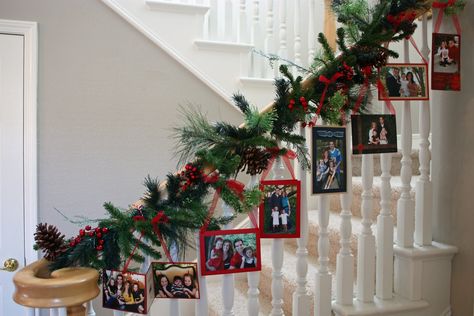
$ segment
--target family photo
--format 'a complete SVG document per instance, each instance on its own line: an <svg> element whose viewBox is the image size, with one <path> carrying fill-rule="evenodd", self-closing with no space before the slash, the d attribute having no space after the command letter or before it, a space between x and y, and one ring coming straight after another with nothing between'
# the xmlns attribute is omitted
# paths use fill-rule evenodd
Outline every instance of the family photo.
<svg viewBox="0 0 474 316"><path fill-rule="evenodd" d="M379 91L379 100L429 100L428 85L428 68L426 64L388 64L381 68L379 74L383 87L383 91Z"/></svg>
<svg viewBox="0 0 474 316"><path fill-rule="evenodd" d="M142 274L129 272L123 273L119 271L105 270L102 275L103 307L123 311L141 314L147 314L146 287L147 283L146 278L147 274ZM150 293L153 289L150 282Z"/></svg>
<svg viewBox="0 0 474 316"><path fill-rule="evenodd" d="M351 115L352 136L353 154L363 154L384 153L397 152L396 115L381 115Z"/></svg>
<svg viewBox="0 0 474 316"><path fill-rule="evenodd" d="M460 54L461 48L460 35L454 34L433 33L432 44L432 54L431 58L432 62L432 89L441 90L460 90Z"/></svg>
<svg viewBox="0 0 474 316"><path fill-rule="evenodd" d="M201 234L201 274L204 275L234 273L253 271L258 271L261 269L260 254L260 237L257 229L240 229L236 230L207 231Z"/></svg>
<svg viewBox="0 0 474 316"><path fill-rule="evenodd" d="M344 127L325 127L319 126L312 129L312 194L326 193L346 192L346 132Z"/></svg>
<svg viewBox="0 0 474 316"><path fill-rule="evenodd" d="M260 207L260 232L262 238L298 238L300 235L299 223L300 205L300 182L296 180L268 180L260 182L260 189L264 194L264 198Z"/></svg>
<svg viewBox="0 0 474 316"><path fill-rule="evenodd" d="M197 276L197 263L190 262L186 263L172 263L152 262L152 266L154 278L155 298L164 298L195 299L199 299L199 282Z"/></svg>

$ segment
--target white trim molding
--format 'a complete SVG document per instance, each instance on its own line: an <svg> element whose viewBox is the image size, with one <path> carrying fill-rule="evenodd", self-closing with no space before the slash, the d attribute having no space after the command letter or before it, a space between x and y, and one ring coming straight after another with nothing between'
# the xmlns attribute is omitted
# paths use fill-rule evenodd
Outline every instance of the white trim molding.
<svg viewBox="0 0 474 316"><path fill-rule="evenodd" d="M148 7L152 10L164 11L169 12L189 14L199 14L204 15L209 11L210 7L205 5L193 4L181 3L169 2L157 0L146 0L145 2Z"/></svg>
<svg viewBox="0 0 474 316"><path fill-rule="evenodd" d="M23 36L24 40L24 161L24 220L25 264L38 260L38 253L31 247L34 243L34 234L38 220L38 202L37 179L37 102L38 36L37 22L6 20L0 20L0 33L19 35Z"/></svg>

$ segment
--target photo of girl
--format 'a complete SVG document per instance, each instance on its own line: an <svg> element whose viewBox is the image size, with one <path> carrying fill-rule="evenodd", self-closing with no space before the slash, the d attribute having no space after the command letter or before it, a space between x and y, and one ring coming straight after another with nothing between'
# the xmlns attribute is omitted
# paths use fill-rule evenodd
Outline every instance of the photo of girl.
<svg viewBox="0 0 474 316"><path fill-rule="evenodd" d="M223 254L224 270L226 270L230 268L232 258L234 254L234 252L231 240L226 239L226 240L223 241Z"/></svg>
<svg viewBox="0 0 474 316"><path fill-rule="evenodd" d="M461 49L461 38L459 34L455 34L433 33L432 42L431 61L432 65L431 84L432 89L437 90L451 90L458 91L461 89L460 78L460 73L461 69L460 65L461 61L460 55Z"/></svg>
<svg viewBox="0 0 474 316"><path fill-rule="evenodd" d="M252 247L247 246L249 247L244 248L244 255L242 259L241 269L248 268L252 268L256 267L257 261L256 257L254 257L253 251Z"/></svg>
<svg viewBox="0 0 474 316"><path fill-rule="evenodd" d="M152 268L153 270L156 298L183 299L199 299L199 283L197 277L197 263L192 262L188 263L184 262L174 263L152 262Z"/></svg>
<svg viewBox="0 0 474 316"><path fill-rule="evenodd" d="M211 271L221 270L224 268L223 255L223 239L218 237L215 241L214 247L212 248L209 260L207 260L206 265L207 268Z"/></svg>

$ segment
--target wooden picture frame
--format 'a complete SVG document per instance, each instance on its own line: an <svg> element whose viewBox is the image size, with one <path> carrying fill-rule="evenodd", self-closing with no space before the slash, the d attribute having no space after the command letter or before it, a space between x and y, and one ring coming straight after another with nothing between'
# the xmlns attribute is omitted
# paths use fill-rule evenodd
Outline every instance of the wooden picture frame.
<svg viewBox="0 0 474 316"><path fill-rule="evenodd" d="M428 69L428 65L424 63L389 63L379 69L379 80L382 84L383 90L379 89L378 94L379 100L406 101L411 100L429 100Z"/></svg>
<svg viewBox="0 0 474 316"><path fill-rule="evenodd" d="M164 262L152 261L151 266L153 271L153 275L155 295L156 299L200 299L200 290L198 274L198 267L196 262ZM182 284L174 284L180 280ZM167 284L161 283L166 280Z"/></svg>

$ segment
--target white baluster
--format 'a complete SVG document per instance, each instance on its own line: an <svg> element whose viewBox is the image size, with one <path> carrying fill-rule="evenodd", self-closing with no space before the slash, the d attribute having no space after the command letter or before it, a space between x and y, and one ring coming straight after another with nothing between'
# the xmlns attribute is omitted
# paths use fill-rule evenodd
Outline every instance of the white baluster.
<svg viewBox="0 0 474 316"><path fill-rule="evenodd" d="M369 302L373 301L375 277L375 238L372 232L371 225L372 223L371 219L373 208L373 194L372 190L373 180L373 155L363 155L362 160L362 180L363 186L361 210L362 216L362 231L358 238L358 250L357 273L357 299L364 302Z"/></svg>
<svg viewBox="0 0 474 316"><path fill-rule="evenodd" d="M259 14L259 0L254 0L253 3L252 26L251 31L251 42L256 49L261 49L261 44L260 46L261 38L261 30ZM251 76L259 78L262 77L262 59L259 55L251 54Z"/></svg>
<svg viewBox="0 0 474 316"><path fill-rule="evenodd" d="M234 25L233 10L233 1L231 0L227 0L225 1L224 10L224 27L225 31L224 32L224 36L225 40L229 41L233 41L235 40L235 36L233 25Z"/></svg>
<svg viewBox="0 0 474 316"><path fill-rule="evenodd" d="M222 293L223 305L224 309L222 315L226 316L230 316L234 315L233 309L234 299L234 274L227 274L222 276ZM223 217L232 217L233 215L232 208L224 202L222 206L223 210ZM228 224L223 228L230 229L232 228L232 224Z"/></svg>
<svg viewBox="0 0 474 316"><path fill-rule="evenodd" d="M265 38L264 49L265 53L273 53L275 48L273 34L274 13L273 12L273 0L267 0L267 6L266 27ZM272 77L273 75L273 70L267 65L265 68L265 77Z"/></svg>
<svg viewBox="0 0 474 316"><path fill-rule="evenodd" d="M287 24L286 26L287 20L286 22L287 1L285 0L279 0L279 24L280 22L279 29L279 42L278 55L282 58L287 58L288 56L287 45ZM275 68L275 77L279 76L278 75L279 70L278 70L280 63L278 63Z"/></svg>
<svg viewBox="0 0 474 316"><path fill-rule="evenodd" d="M240 0L239 5L239 13L238 24L237 31L238 29L237 37L237 41L240 42L246 42L248 38L247 29L247 21L246 4L246 0Z"/></svg>
<svg viewBox="0 0 474 316"><path fill-rule="evenodd" d="M431 245L432 239L432 184L430 178L430 164L431 156L429 148L430 144L429 140L430 126L430 101L422 101L419 108L420 142L419 156L420 164L419 170L421 175L416 184L415 215L415 243L418 245ZM427 20L427 15L425 14L422 21L422 47L421 51L426 60L429 62L429 55L430 51L428 47Z"/></svg>
<svg viewBox="0 0 474 316"><path fill-rule="evenodd" d="M58 313L59 311L58 315L61 316L67 316L68 312L67 314L67 309L64 307L60 307L62 308L58 308Z"/></svg>
<svg viewBox="0 0 474 316"><path fill-rule="evenodd" d="M329 258L329 250L330 246L328 234L329 214L330 209L329 200L329 196L325 194L319 196L319 208L318 212L319 230L318 250L319 256L319 267L316 276L316 285L314 307L314 316L324 316L331 315L331 297L332 277L328 270Z"/></svg>
<svg viewBox="0 0 474 316"><path fill-rule="evenodd" d="M315 6L315 1L317 0L308 0L309 7L308 26L308 65L311 65L315 56L316 52L316 34L315 23L317 15L317 14Z"/></svg>
<svg viewBox="0 0 474 316"><path fill-rule="evenodd" d="M380 154L381 172L381 186L380 190L381 200L381 210L377 218L377 244L376 267L376 296L380 299L391 299L393 290L393 230L394 224L393 217L391 213L391 204L392 194L390 181L391 179L390 168L391 170L392 157L392 153L386 153L384 154Z"/></svg>
<svg viewBox="0 0 474 316"><path fill-rule="evenodd" d="M49 312L49 315L52 316L59 316L59 309L57 308L51 308Z"/></svg>
<svg viewBox="0 0 474 316"><path fill-rule="evenodd" d="M283 275L281 270L283 265L284 255L284 238L274 239L273 238L271 251L272 255L272 266L273 270L272 275L272 283L271 287L272 297L272 306L271 315L274 316L281 315L285 315L282 308L283 302L283 281L282 279ZM284 179L284 168L282 159L277 158L274 164L273 169L273 179Z"/></svg>
<svg viewBox="0 0 474 316"><path fill-rule="evenodd" d="M89 316L96 316L96 313L93 307L92 301L88 301L90 302L86 302L86 315Z"/></svg>
<svg viewBox="0 0 474 316"><path fill-rule="evenodd" d="M36 309L34 308L26 308L27 310L27 315L30 316L35 316L36 314Z"/></svg>
<svg viewBox="0 0 474 316"><path fill-rule="evenodd" d="M247 308L249 316L258 316L260 308L259 297L259 293L260 293L258 288L260 279L260 272L247 272L248 289L248 293L247 291L248 297ZM248 184L247 183L247 188L252 188L258 184L258 178L256 175L252 175L250 180Z"/></svg>
<svg viewBox="0 0 474 316"><path fill-rule="evenodd" d="M293 294L293 301L292 312L294 316L303 316L310 315L311 311L308 307L311 303L311 297L308 292L307 288L308 256L307 246L308 238L308 194L307 190L308 186L307 177L307 170L304 170L301 166L295 169L297 173L296 177L300 179L301 187L300 197L301 201L300 206L300 238L296 240L298 247L296 251L297 260L296 265L297 281L297 286L296 290ZM306 128L300 127L300 135L306 138Z"/></svg>
<svg viewBox="0 0 474 316"><path fill-rule="evenodd" d="M195 316L204 316L209 314L208 299L207 287L206 278L202 276L198 272L198 277L200 289L200 299L196 300L195 309ZM200 248L201 247L200 242L199 231L195 233L196 251L197 255L198 253L197 259L197 263L199 268L201 267Z"/></svg>
<svg viewBox="0 0 474 316"><path fill-rule="evenodd" d="M411 187L410 183L412 176L412 161L411 157L412 143L412 133L411 114L410 101L405 101L403 106L401 127L402 131L402 142L401 179L402 183L401 194L397 204L397 239L396 244L401 247L413 247L414 235L414 202L410 195ZM409 63L409 51L408 47L409 43L407 40L404 40L404 48L405 62Z"/></svg>
<svg viewBox="0 0 474 316"><path fill-rule="evenodd" d="M212 40L217 40L218 38L218 24L219 8L218 3L220 3L216 0L210 0L209 5L210 3L210 8L208 13L207 16L207 39Z"/></svg>
<svg viewBox="0 0 474 316"><path fill-rule="evenodd" d="M299 0L295 0L294 7L294 58L294 62L298 65L302 66L301 51L301 32L300 28L301 16L301 9L300 11L301 1ZM298 68L294 68L294 73L296 73Z"/></svg>
<svg viewBox="0 0 474 316"><path fill-rule="evenodd" d="M347 192L340 195L341 208L342 208L340 215L341 219L340 229L341 233L341 238L340 242L341 246L340 250L337 256L336 267L336 303L344 305L352 305L353 299L353 282L354 278L353 274L354 262L354 256L352 255L350 246L351 242L352 226L351 219L352 215L351 211L352 193L352 157L351 138L352 130L349 122L346 127L346 137L347 141L346 146L347 164L346 162L347 176Z"/></svg>

